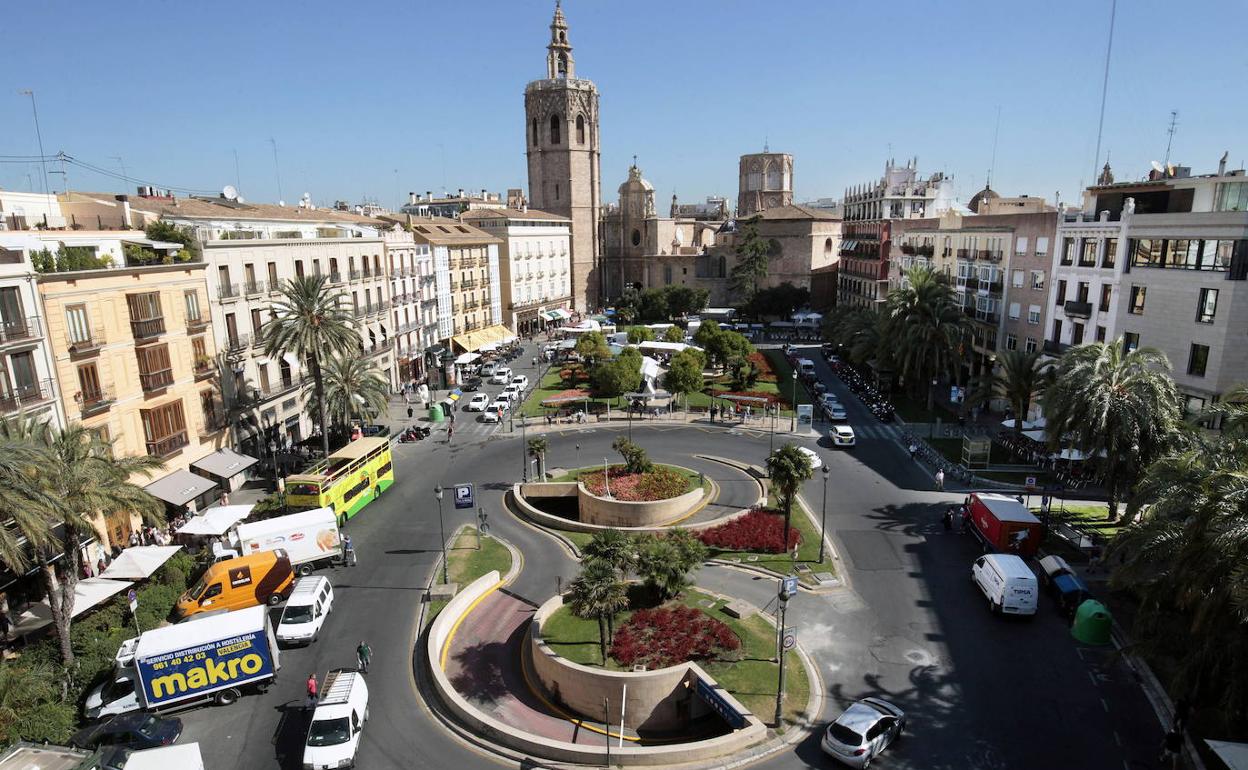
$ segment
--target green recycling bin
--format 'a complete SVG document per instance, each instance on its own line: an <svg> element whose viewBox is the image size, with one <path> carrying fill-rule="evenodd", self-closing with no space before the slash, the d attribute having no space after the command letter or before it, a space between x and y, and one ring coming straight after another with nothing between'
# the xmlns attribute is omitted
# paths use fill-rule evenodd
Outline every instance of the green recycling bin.
<svg viewBox="0 0 1248 770"><path fill-rule="evenodd" d="M1092 645L1108 645L1111 641L1111 616L1107 608L1100 602L1092 599L1088 599L1081 603L1076 612L1072 627L1072 634L1078 641Z"/></svg>
<svg viewBox="0 0 1248 770"><path fill-rule="evenodd" d="M431 422L436 423L444 421L444 414L440 403L435 403L429 410L429 418Z"/></svg>

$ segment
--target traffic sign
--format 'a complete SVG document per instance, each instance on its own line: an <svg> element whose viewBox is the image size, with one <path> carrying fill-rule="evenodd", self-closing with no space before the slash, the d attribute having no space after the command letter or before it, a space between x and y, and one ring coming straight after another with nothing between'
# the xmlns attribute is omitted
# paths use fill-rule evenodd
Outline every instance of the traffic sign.
<svg viewBox="0 0 1248 770"><path fill-rule="evenodd" d="M794 648L796 644L796 637L795 630L791 628L786 628L782 637L782 645L785 650L788 650Z"/></svg>
<svg viewBox="0 0 1248 770"><path fill-rule="evenodd" d="M1037 477L1033 476L1027 476L1025 479L1025 488L1034 491L1037 486Z"/></svg>
<svg viewBox="0 0 1248 770"><path fill-rule="evenodd" d="M791 597L797 593L798 578L795 576L787 576L781 579L779 594L780 598L787 599Z"/></svg>
<svg viewBox="0 0 1248 770"><path fill-rule="evenodd" d="M127 599L131 613L136 611L138 606L137 595L136 591L132 588L127 591Z"/></svg>
<svg viewBox="0 0 1248 770"><path fill-rule="evenodd" d="M475 507L475 501L473 483L455 485L454 489L455 493L455 509L462 509Z"/></svg>

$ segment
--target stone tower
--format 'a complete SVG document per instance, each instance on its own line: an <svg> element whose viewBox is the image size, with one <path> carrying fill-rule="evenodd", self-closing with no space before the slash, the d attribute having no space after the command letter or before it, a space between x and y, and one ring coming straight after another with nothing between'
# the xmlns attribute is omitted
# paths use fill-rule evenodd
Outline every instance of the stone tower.
<svg viewBox="0 0 1248 770"><path fill-rule="evenodd" d="M526 139L530 204L533 208L571 218L571 284L573 307L580 311L595 309L602 303L598 265L600 250L600 174L599 95L593 82L576 77L566 19L557 0L550 31L545 79L530 82L525 88Z"/></svg>
<svg viewBox="0 0 1248 770"><path fill-rule="evenodd" d="M763 153L742 155L739 164L739 195L736 217L743 219L766 209L790 205L793 198L793 156L785 153L771 153L766 147Z"/></svg>

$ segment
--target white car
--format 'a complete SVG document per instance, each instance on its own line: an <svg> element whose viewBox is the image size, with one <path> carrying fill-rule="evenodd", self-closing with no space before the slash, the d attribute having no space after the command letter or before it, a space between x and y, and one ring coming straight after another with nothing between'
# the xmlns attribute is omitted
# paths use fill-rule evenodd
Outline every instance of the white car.
<svg viewBox="0 0 1248 770"><path fill-rule="evenodd" d="M496 402L505 402L510 408L518 399L518 394L514 391L505 390L496 397Z"/></svg>
<svg viewBox="0 0 1248 770"><path fill-rule="evenodd" d="M500 400L490 404L482 416L483 421L488 423L499 422L510 408L509 402Z"/></svg>
<svg viewBox="0 0 1248 770"><path fill-rule="evenodd" d="M834 446L851 447L856 444L855 434L852 428L846 425L838 425L833 426L831 436Z"/></svg>
<svg viewBox="0 0 1248 770"><path fill-rule="evenodd" d="M825 410L830 420L839 421L843 421L847 419L847 413L843 405L837 403L825 404Z"/></svg>
<svg viewBox="0 0 1248 770"><path fill-rule="evenodd" d="M512 376L511 368L505 367L500 367L495 370L489 381L495 384L501 384L509 382Z"/></svg>
<svg viewBox="0 0 1248 770"><path fill-rule="evenodd" d="M513 383L506 386L503 391L503 394L510 394L514 398L519 398L522 392L521 386Z"/></svg>
<svg viewBox="0 0 1248 770"><path fill-rule="evenodd" d="M467 405L467 410L471 412L477 412L484 411L490 402L490 399L488 395L483 393L479 393L474 395Z"/></svg>
<svg viewBox="0 0 1248 770"><path fill-rule="evenodd" d="M310 644L316 641L327 615L332 609L334 596L332 585L327 577L322 575L314 576L309 575L298 579L295 583L280 618L275 634L278 641L287 644Z"/></svg>
<svg viewBox="0 0 1248 770"><path fill-rule="evenodd" d="M819 455L814 451L805 447L798 447L798 451L809 458L812 470L817 470L822 467L823 463Z"/></svg>
<svg viewBox="0 0 1248 770"><path fill-rule="evenodd" d="M904 711L882 699L867 697L853 704L827 728L821 742L823 751L842 763L855 768L866 768L894 740L902 734L906 721Z"/></svg>
<svg viewBox="0 0 1248 770"><path fill-rule="evenodd" d="M314 770L354 767L364 724L368 718L368 689L362 674L352 669L334 669L327 674L309 726L303 754L302 768Z"/></svg>
<svg viewBox="0 0 1248 770"><path fill-rule="evenodd" d="M821 401L825 408L840 404L838 397L831 392L822 394Z"/></svg>
<svg viewBox="0 0 1248 770"><path fill-rule="evenodd" d="M518 375L511 378L510 384L518 386L520 391L527 390L529 384L527 376L522 375Z"/></svg>

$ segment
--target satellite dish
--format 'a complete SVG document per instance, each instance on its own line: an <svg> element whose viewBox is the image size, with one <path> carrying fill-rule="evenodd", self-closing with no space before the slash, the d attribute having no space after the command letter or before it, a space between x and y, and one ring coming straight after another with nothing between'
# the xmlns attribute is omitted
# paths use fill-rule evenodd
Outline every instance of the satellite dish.
<svg viewBox="0 0 1248 770"><path fill-rule="evenodd" d="M239 195L235 198L235 199L236 202L241 204L246 202L243 196Z"/></svg>
<svg viewBox="0 0 1248 770"><path fill-rule="evenodd" d="M226 185L222 191L222 197L231 201L235 200L239 197L237 189L232 185Z"/></svg>
<svg viewBox="0 0 1248 770"><path fill-rule="evenodd" d="M1154 160L1150 162L1153 169L1160 173L1165 173L1165 168L1157 161Z"/></svg>
<svg viewBox="0 0 1248 770"><path fill-rule="evenodd" d="M284 200L279 200L277 205L280 207L285 207L286 204Z"/></svg>
<svg viewBox="0 0 1248 770"><path fill-rule="evenodd" d="M310 193L306 192L301 196L302 200L306 201L310 201L311 195L310 197Z"/></svg>

